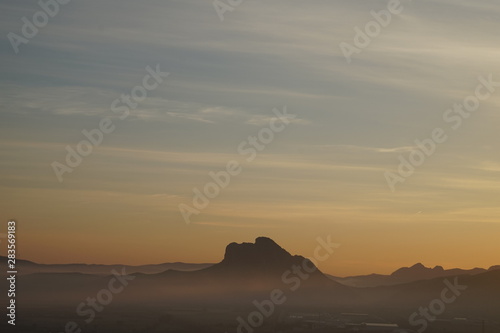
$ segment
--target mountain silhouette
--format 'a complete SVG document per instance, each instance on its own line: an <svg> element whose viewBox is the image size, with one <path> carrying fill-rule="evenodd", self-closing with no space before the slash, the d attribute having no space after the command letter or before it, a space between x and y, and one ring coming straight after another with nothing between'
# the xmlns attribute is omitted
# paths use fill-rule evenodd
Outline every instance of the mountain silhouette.
<svg viewBox="0 0 500 333"><path fill-rule="evenodd" d="M173 269L181 271L193 271L212 266L214 263L184 263L180 262L153 264L139 265L138 266L113 264L112 265L100 264L85 264L81 263L61 264L42 264L27 260L20 259L16 259L16 266L18 269L18 275L25 275L37 273L77 273L101 275L109 275L112 269L119 270L125 267L128 273L142 273L151 274L164 272L169 269ZM7 257L0 256L0 264L7 265ZM0 276L6 275L6 271L0 271Z"/></svg>
<svg viewBox="0 0 500 333"><path fill-rule="evenodd" d="M257 237L254 243L245 243L239 244L234 242L229 244L226 248L224 258L218 265L223 266L241 266L250 267L258 269L263 269L270 268L285 264L292 258L291 254L275 243L272 239L265 237Z"/></svg>
<svg viewBox="0 0 500 333"><path fill-rule="evenodd" d="M193 300L197 302L208 298L222 302L227 302L249 304L252 299L268 297L269 292L275 289L279 289L290 292L288 304L308 303L320 304L342 302L355 299L357 295L350 288L331 280L324 274L308 259L299 255L292 255L271 239L266 237L257 237L254 243L231 243L227 245L222 261L210 267L196 271L184 272L169 270L160 274L138 276L138 284L142 283L146 286L161 286L170 299L182 298L186 302L186 293L193 296ZM166 285L175 286L174 290L167 290Z"/></svg>
<svg viewBox="0 0 500 333"><path fill-rule="evenodd" d="M206 274L225 274L232 277L237 276L241 276L247 279L252 278L252 279L259 278L267 279L280 278L283 273L295 266L302 266L306 260L307 264L316 268L316 271L311 274L318 278L323 278L327 281L327 277L319 271L314 264L302 256L298 255L292 255L271 239L266 237L257 237L254 243L243 243L239 244L234 242L227 245L223 260L219 263L200 271Z"/></svg>
<svg viewBox="0 0 500 333"><path fill-rule="evenodd" d="M448 269L438 266L431 268L420 263L399 269L389 275L372 275L344 278L362 284L377 283L375 287L363 288L347 286L329 278L308 259L299 255L293 255L268 237L257 237L253 243L231 243L227 245L221 261L208 267L192 271L169 269L159 273L128 272L128 266L108 267L134 275L127 287L114 296L118 312L124 310L140 313L170 309L185 326L184 311L212 317L203 309L226 309L228 321L235 323L236 313L246 315L256 310L255 304L268 303L272 292L280 291L286 301L276 307L276 321L283 311L337 311L341 313L373 313L403 326L408 325L408 316L421 306L428 304L441 295L446 279L457 282L468 287L453 304L447 305L447 311L442 317L444 321L456 318L486 318L490 320L497 318L500 305L500 266L493 266L488 270L478 268L472 270ZM19 303L36 310L47 309L45 313L54 312L61 308L73 308L83 300L100 295L107 290L114 275L86 274L79 272L42 272L17 276L19 288L15 295ZM32 262L26 262L31 266L39 265ZM200 331L199 327L188 332ZM42 271L49 267L42 265ZM54 269L62 269L57 264Z"/></svg>
<svg viewBox="0 0 500 333"><path fill-rule="evenodd" d="M427 280L442 277L462 275L466 274L471 275L475 275L491 271L500 269L500 266L492 266L487 270L483 268L475 268L467 270L458 268L450 269L445 269L441 266L436 266L432 268L424 266L422 263L418 263L410 267L403 267L398 269L389 275L374 274L346 277L338 277L330 276L330 278L338 282L347 286L358 287L366 287L387 286L401 284L423 280Z"/></svg>
<svg viewBox="0 0 500 333"><path fill-rule="evenodd" d="M324 274L308 259L299 255L292 255L268 237L257 237L254 243L230 243L226 247L223 259L218 263L206 268L193 271L183 271L171 269L156 274L134 273L135 279L120 297L123 303L149 302L149 304L175 305L224 304L236 304L249 305L255 299L266 299L272 290L279 289L288 295L287 305L304 304L314 305L344 303L356 300L357 294L352 289L330 279ZM50 302L57 302L59 298L65 302L74 294L75 301L94 290L102 288L108 277L89 274L38 273L19 277L24 286L24 290L29 291L30 301L34 302L31 296L38 295L41 300L45 302L41 296L45 290L51 291ZM64 285L72 286L72 292L56 293ZM76 286L81 282L81 287Z"/></svg>

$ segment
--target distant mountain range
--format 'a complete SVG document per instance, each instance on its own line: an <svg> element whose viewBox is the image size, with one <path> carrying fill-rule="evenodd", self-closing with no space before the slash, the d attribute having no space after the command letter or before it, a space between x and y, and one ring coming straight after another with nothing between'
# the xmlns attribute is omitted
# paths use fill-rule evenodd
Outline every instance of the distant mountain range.
<svg viewBox="0 0 500 333"><path fill-rule="evenodd" d="M35 273L38 264L27 262L18 263L22 269L30 269L33 273L18 277L23 286L20 297L27 296L32 304L36 304L35 299L39 299L44 305L48 302L54 303L75 301L103 287L108 279L112 268L120 272L124 267L127 274L132 274L136 277L121 297L124 302L172 303L204 304L209 300L218 304L249 304L257 297L267 298L271 290L279 288L286 292L293 288L299 289L289 297L288 304L331 304L339 300L356 299L357 295L350 288L330 279L320 271L307 258L292 255L268 238L260 237L253 243L232 243L227 246L223 260L216 264L188 264L180 263L151 266L65 265L40 265L39 273ZM305 262L312 272L306 273L302 268L300 273L294 272L294 267L303 267ZM159 273L150 271L161 268L167 268ZM45 292L50 292L50 297L44 297ZM108 276L101 275L105 271ZM179 269L172 269L175 265Z"/></svg>
<svg viewBox="0 0 500 333"><path fill-rule="evenodd" d="M53 303L75 301L102 288L109 279L113 270L136 276L134 281L121 298L133 303L139 300L146 302L173 303L178 302L196 304L210 300L219 304L247 304L257 297L267 298L269 291L277 288L284 291L291 291L287 304L324 305L375 304L378 300L383 299L392 304L398 303L397 299L401 296L404 301L411 303L425 295L430 297L434 292L432 285L442 286L442 278L460 276L465 280L476 281L483 279L490 281L491 286L481 287L500 292L500 278L500 266L493 266L488 269L476 268L470 270L456 269L445 269L440 266L429 268L419 263L409 267L400 268L390 275L375 274L347 277L335 277L324 274L307 259L298 255L292 255L269 238L259 237L252 243L231 243L226 248L224 258L220 263L212 264L167 263L154 265L128 266L124 265L49 264L39 264L25 260L17 260L18 279L23 287L20 291L20 298L26 297L32 301L38 298L45 303L49 300ZM314 268L313 272L305 273L303 266ZM410 295L412 290L419 290L411 297L403 297L403 294ZM0 256L0 262L5 263L7 258ZM45 294L50 291L50 298ZM298 266L301 272L295 271Z"/></svg>
<svg viewBox="0 0 500 333"><path fill-rule="evenodd" d="M232 243L227 245L223 260L215 264L199 264L171 263L139 266L74 264L66 265L44 265L22 260L17 261L19 274L16 295L19 304L32 309L47 309L48 313L59 308L73 308L84 300L109 288L113 270L133 276L127 286L115 296L119 301L115 305L141 312L147 309L228 309L245 313L255 310L255 302L269 299L273 293L279 292L286 301L280 311L295 309L308 309L344 312L372 313L407 327L409 315L443 295L446 280L458 283L467 287L453 303L447 305L443 318L485 318L496 326L499 317L500 301L500 266L494 266L487 269L476 268L471 270L455 269L446 270L441 267L428 268L420 264L402 268L389 275L369 275L340 278L325 275L309 260L299 255L292 255L269 238L259 237L252 243ZM6 257L0 257L1 262L5 263Z"/></svg>
<svg viewBox="0 0 500 333"><path fill-rule="evenodd" d="M25 275L37 273L77 273L108 276L112 270L120 270L124 268L128 274L142 273L147 274L156 274L171 270L185 272L202 270L213 266L214 272L222 268L234 266L234 270L243 270L253 266L252 271L263 273L262 270L283 269L283 265L290 264L290 254L270 239L265 237L258 237L255 244L249 243L238 244L234 243L229 244L223 261L219 264L209 263L185 263L181 262L141 265L128 265L84 264L80 263L72 264L41 264L26 260L17 259L16 264L18 275ZM420 262L410 267L401 267L389 275L375 274L341 277L325 274L326 277L343 285L353 287L367 287L388 286L442 277L462 275L475 275L495 270L500 270L500 265L492 266L488 269L483 268L463 269L457 268L445 269L441 266L435 266L434 268L426 267ZM5 264L8 258L0 255L0 263ZM2 271L0 275L6 273ZM304 258L299 256L295 257Z"/></svg>
<svg viewBox="0 0 500 333"><path fill-rule="evenodd" d="M138 273L153 274L162 272L170 269L182 271L190 271L199 270L213 265L213 263L185 263L181 262L154 264L134 266L130 265L121 265L117 264L113 265L97 264L84 264L80 263L72 264L41 264L26 260L16 259L16 264L18 275L24 275L36 273L77 273L101 275L109 275L113 269L120 270L124 267L129 274ZM0 255L0 263L5 264L8 258ZM0 274L4 274L3 270Z"/></svg>
<svg viewBox="0 0 500 333"><path fill-rule="evenodd" d="M441 266L435 266L434 268L426 267L420 263L418 263L410 267L404 267L397 270L389 275L374 274L345 277L337 277L330 275L328 275L331 279L347 286L356 287L366 287L387 286L417 281L450 276L465 275L475 275L495 270L500 270L500 265L492 266L488 269L480 268L474 268L469 270L456 268L452 269L445 269Z"/></svg>

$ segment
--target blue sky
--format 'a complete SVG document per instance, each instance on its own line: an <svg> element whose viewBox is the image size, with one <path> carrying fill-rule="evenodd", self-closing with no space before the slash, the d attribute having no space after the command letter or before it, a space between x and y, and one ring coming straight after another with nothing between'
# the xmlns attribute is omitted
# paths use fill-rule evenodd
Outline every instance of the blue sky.
<svg viewBox="0 0 500 333"><path fill-rule="evenodd" d="M319 234L335 233L347 249L337 263L325 263L330 271L360 272L359 263L375 269L373 256L389 256L382 270L419 260L437 264L471 266L475 256L454 244L452 251L435 256L440 248L465 235L484 252L492 249L482 234L472 232L479 228L491 235L500 234L498 200L500 163L499 118L500 92L491 95L456 132L448 129L449 139L392 194L383 173L397 170L399 157L415 148L414 140L427 138L434 128L447 126L443 119L444 111L475 92L479 76L489 76L500 82L499 43L500 5L495 1L436 0L402 1L403 11L348 64L338 45L342 42L353 43L354 29L374 19L369 12L387 9L387 1L244 1L220 21L211 1L190 0L147 1L73 1L60 7L60 12L15 54L6 36L10 32L20 34L23 16L32 17L40 8L36 1L1 1L0 87L2 104L0 112L2 209L5 219L15 217L26 226L25 256L47 262L67 261L140 262L142 257L118 250L132 241L133 249L144 248L153 261L216 261L225 242L249 240L263 234L305 253ZM252 163L244 164L244 171L187 227L176 207L191 200L193 188L208 182L207 172L220 170L230 159L241 159L237 152L238 144L264 127L272 116L272 109L285 107L297 117ZM66 145L75 146L83 137L81 130L95 128L103 117L112 117L117 127L72 174L66 174L63 184L58 182L50 163L64 160ZM159 66L170 75L122 122L109 108L112 102L142 82L147 66ZM375 225L385 243L413 244L408 258L387 249L373 254L372 230ZM461 226L448 237L436 238L430 225L445 229L449 223ZM202 254L185 243L206 241L209 250ZM78 253L90 237L96 241L94 250ZM54 242L54 246L40 251L41 237ZM477 265L495 264L490 256ZM154 252L168 242L166 251ZM419 236L402 242L410 234ZM427 238L425 247L417 239Z"/></svg>

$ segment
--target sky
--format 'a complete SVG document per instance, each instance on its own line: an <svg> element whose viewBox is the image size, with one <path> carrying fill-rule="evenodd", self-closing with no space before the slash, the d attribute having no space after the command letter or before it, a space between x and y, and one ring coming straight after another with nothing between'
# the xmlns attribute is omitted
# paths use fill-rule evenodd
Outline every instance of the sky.
<svg viewBox="0 0 500 333"><path fill-rule="evenodd" d="M269 236L291 253L312 256L319 237L329 236L341 246L319 268L337 276L388 272L420 262L428 266L472 268L499 265L500 241L500 149L499 130L500 84L453 128L448 110L476 93L481 77L500 83L500 4L495 0L403 0L386 25L347 59L341 45L356 46L356 27L362 30L375 19L371 12L388 11L388 0L277 0L269 2L246 0L224 12L222 22L211 0L77 1L59 5L59 11L15 52L8 33L22 36L23 16L33 22L33 15L41 10L38 1L1 1L0 88L0 206L2 225L16 219L18 257L44 263L107 263L140 264L167 262L219 262L228 243L252 242L258 236ZM208 173L224 171L229 161L237 161L242 171L186 224L178 205L193 206L193 191L212 181ZM82 131L96 129L105 118L115 126L81 163L59 181L53 168L54 162L65 163L67 149L86 139ZM447 136L412 174L390 189L386 172L397 175L400 161L419 149L415 141L429 139L436 128ZM113 102L142 84L148 69L169 73L124 118L112 108ZM270 126L276 113L285 110L293 117L250 162L238 147ZM0 253L7 253L3 241Z"/></svg>

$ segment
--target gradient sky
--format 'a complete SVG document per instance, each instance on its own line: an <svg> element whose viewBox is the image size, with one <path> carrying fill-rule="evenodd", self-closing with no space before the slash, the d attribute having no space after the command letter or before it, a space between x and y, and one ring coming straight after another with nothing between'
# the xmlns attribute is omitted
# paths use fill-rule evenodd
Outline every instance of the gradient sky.
<svg viewBox="0 0 500 333"><path fill-rule="evenodd" d="M419 262L432 266L472 268L500 264L500 130L500 89L455 131L446 130L450 138L393 193L386 184L383 172L397 170L399 154L405 156L436 127L449 127L442 119L444 111L474 92L480 74L500 81L500 3L496 0L424 0L402 1L405 10L347 65L338 43L353 42L355 26L363 27L372 18L369 11L386 9L388 1L290 0L260 1L246 0L220 22L210 0L144 0L71 1L16 55L6 37L8 32L20 33L23 16L31 17L39 8L36 1L1 1L0 90L0 173L1 221L18 220L18 257L45 263L74 262L143 264L175 261L219 262L228 242L251 242L258 236L269 236L294 254L312 256L317 237L329 235L342 246L320 268L334 275L385 273ZM83 137L81 130L94 128L106 115L116 120L116 128L73 173L65 175L63 184L57 181L50 163L64 160L66 144L74 147ZM243 171L187 226L178 210L178 204L191 202L193 189L209 182L208 172L222 170L229 159L242 161ZM110 111L111 102L142 82L146 66L157 66L171 75L123 122ZM250 164L237 151L238 144L266 126L274 108L284 108L298 117Z"/></svg>

